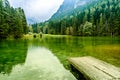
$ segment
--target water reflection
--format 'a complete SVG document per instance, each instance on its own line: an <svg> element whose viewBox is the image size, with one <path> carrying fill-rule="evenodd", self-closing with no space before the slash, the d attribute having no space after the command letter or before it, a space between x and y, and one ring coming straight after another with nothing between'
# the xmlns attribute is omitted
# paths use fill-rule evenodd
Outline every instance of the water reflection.
<svg viewBox="0 0 120 80"><path fill-rule="evenodd" d="M120 67L120 43L120 38L94 37L48 37L44 38L38 38L26 40L5 41L1 41L0 44L0 80L75 80L75 78L71 75L72 74L64 69L65 66L65 68L69 69L67 58L71 57L88 56L92 56L110 63L116 66ZM29 50L28 48L29 46Z"/></svg>
<svg viewBox="0 0 120 80"><path fill-rule="evenodd" d="M66 70L56 57L48 50L46 48L36 47L31 46L30 48L29 46L27 57L25 61L25 64L23 65L16 65L12 70L11 74L9 76L7 75L3 75L1 74L0 76L1 80L76 80L70 72Z"/></svg>
<svg viewBox="0 0 120 80"><path fill-rule="evenodd" d="M72 57L88 56L92 56L105 61L114 65L120 67L120 62L117 60L120 60L120 38L116 37L112 38L113 37L74 37L68 36L70 37L46 37L42 39L38 39L30 40L29 42L29 46L33 45L35 46L39 46L43 47L43 46L47 48L54 53L55 57L56 55L57 57L61 62L62 63L63 63L65 68L69 69L68 65L70 64L67 62L67 58Z"/></svg>
<svg viewBox="0 0 120 80"><path fill-rule="evenodd" d="M14 66L18 64L22 64L26 61L25 60L27 53L27 42L25 41L21 41L17 40L13 41L12 40L10 41L5 40L7 41L0 41L0 73L5 74L10 74L13 67Z"/></svg>

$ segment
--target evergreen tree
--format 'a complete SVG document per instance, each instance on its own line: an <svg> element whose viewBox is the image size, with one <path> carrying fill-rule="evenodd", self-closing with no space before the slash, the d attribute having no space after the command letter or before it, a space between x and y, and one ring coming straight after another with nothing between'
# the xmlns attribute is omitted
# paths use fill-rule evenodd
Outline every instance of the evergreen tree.
<svg viewBox="0 0 120 80"><path fill-rule="evenodd" d="M15 8L11 7L8 1L9 0L0 0L0 39L2 39L6 38L11 35L15 38L20 38L22 35L27 33L27 24L25 16L23 9L19 8L13 9Z"/></svg>
<svg viewBox="0 0 120 80"><path fill-rule="evenodd" d="M119 32L120 28L120 1L118 0L96 0L92 2L92 0L90 3L83 6L81 6L77 8L75 8L75 10L70 13L62 18L54 19L55 20L50 19L48 22L47 27L48 33L55 34L68 34L72 35L89 36L119 36L120 34L120 30ZM46 28L46 25L42 25L45 24L46 22L41 25ZM33 29L35 28L34 26Z"/></svg>

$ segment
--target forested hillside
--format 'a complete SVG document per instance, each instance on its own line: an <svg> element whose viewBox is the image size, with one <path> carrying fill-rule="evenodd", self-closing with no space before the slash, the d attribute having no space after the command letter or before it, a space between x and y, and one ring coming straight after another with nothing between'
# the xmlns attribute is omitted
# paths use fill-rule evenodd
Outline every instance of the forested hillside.
<svg viewBox="0 0 120 80"><path fill-rule="evenodd" d="M58 10L50 19L50 20L54 20L63 19L65 17L69 17L70 15L74 15L75 12L76 14L76 10L79 10L79 11L83 9L84 9L85 6L83 5L88 4L94 3L98 0L64 0L63 4L62 4ZM76 9L76 8L77 8L78 9Z"/></svg>
<svg viewBox="0 0 120 80"><path fill-rule="evenodd" d="M27 24L25 15L23 9L19 8L15 8L14 10L14 8L10 6L9 2L6 0L0 0L0 39L4 39L8 37L9 36L13 36L14 38L18 38L22 36L22 35L27 33Z"/></svg>
<svg viewBox="0 0 120 80"><path fill-rule="evenodd" d="M75 9L74 10L71 15L67 16L67 15L60 19L53 20L51 19L43 23L38 24L34 24L34 30L36 26L36 32L38 28L37 27L41 28L41 30L45 33L55 34L59 34L66 35L64 34L71 35L88 36L119 36L120 34L120 1L118 0L97 0L99 1L91 2L90 3L83 5L85 6L80 6Z"/></svg>

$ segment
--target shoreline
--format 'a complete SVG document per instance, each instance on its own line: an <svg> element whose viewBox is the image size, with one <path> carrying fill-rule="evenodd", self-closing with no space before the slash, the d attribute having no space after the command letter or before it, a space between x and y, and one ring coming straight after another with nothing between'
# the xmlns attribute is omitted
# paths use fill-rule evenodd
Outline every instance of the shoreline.
<svg viewBox="0 0 120 80"><path fill-rule="evenodd" d="M113 38L117 38L115 37L120 38L120 36L80 36L66 35L61 35L47 34L42 34L42 37L40 37L40 34L36 33L32 33L30 34L22 34L24 35L20 38L16 38L19 39L34 39L34 35L37 36L35 38L42 38L43 39L49 37L59 38L64 37L81 37L81 38L85 37L83 38L88 37L94 37L98 38L103 37L108 38L106 37L111 38L109 37ZM1 40L14 40L16 39L12 36L7 37L9 38L4 39L0 39Z"/></svg>

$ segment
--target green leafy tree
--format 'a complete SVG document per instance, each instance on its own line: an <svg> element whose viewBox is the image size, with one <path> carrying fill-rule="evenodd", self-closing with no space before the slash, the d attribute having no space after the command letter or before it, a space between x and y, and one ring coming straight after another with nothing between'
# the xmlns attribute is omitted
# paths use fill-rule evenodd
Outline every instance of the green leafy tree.
<svg viewBox="0 0 120 80"><path fill-rule="evenodd" d="M93 31L92 30L92 23L88 22L86 22L83 27L83 30L84 36L91 36Z"/></svg>
<svg viewBox="0 0 120 80"><path fill-rule="evenodd" d="M61 34L78 35L83 36L87 35L94 36L119 36L120 34L120 17L119 19L120 15L120 1L118 0L96 0L98 1L94 0L96 1L92 1L88 4L83 5L85 6L81 6L77 8L76 8L67 15L63 16L62 18L54 19L53 20L51 19L47 21L50 24L46 24L48 25L48 32L54 34ZM44 23L43 24L47 23L46 22ZM43 27L45 27L44 25Z"/></svg>
<svg viewBox="0 0 120 80"><path fill-rule="evenodd" d="M0 32L1 30L0 35L0 39L2 39L6 38L11 35L15 38L20 38L22 35L27 33L27 24L23 9L19 8L13 9L15 8L11 7L8 1L9 0L0 0Z"/></svg>

